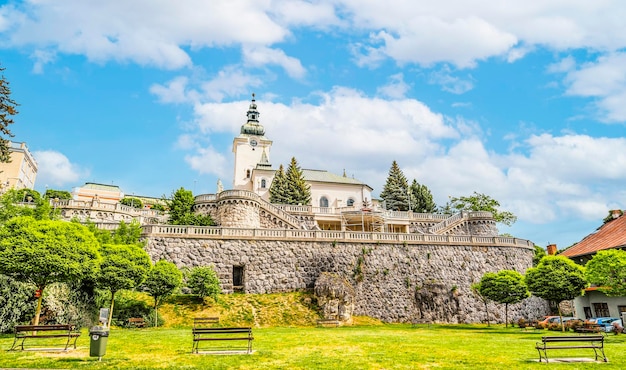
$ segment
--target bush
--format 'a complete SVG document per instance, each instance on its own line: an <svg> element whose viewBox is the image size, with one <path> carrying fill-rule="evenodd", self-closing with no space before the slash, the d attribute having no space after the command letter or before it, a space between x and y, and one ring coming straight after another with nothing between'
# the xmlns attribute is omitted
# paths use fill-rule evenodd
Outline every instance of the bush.
<svg viewBox="0 0 626 370"><path fill-rule="evenodd" d="M192 269L187 278L187 285L190 289L192 293L197 295L202 298L209 297L217 301L218 299L218 294L221 293L221 289L219 280L215 271L212 267L209 266L205 267L196 267Z"/></svg>
<svg viewBox="0 0 626 370"><path fill-rule="evenodd" d="M44 292L43 303L46 309L47 316L47 320L61 324L72 324L78 327L87 327L92 326L95 314L95 308L93 296L73 285L62 283L55 283L48 286Z"/></svg>
<svg viewBox="0 0 626 370"><path fill-rule="evenodd" d="M31 285L17 281L4 275L0 275L0 333L11 332L16 324L25 323L31 320L34 315L36 307L36 300L34 297L35 287Z"/></svg>
<svg viewBox="0 0 626 370"><path fill-rule="evenodd" d="M155 327L155 320L154 319L155 312L154 310L150 310L150 312L145 316L144 317L146 324L149 327ZM157 321L158 325L156 325L156 326L161 327L165 324L165 320L159 313L158 315Z"/></svg>
<svg viewBox="0 0 626 370"><path fill-rule="evenodd" d="M116 294L116 296L113 315L118 324L125 324L129 318L138 317L143 317L146 321L152 310L145 301L136 299L134 293L125 291L121 291Z"/></svg>

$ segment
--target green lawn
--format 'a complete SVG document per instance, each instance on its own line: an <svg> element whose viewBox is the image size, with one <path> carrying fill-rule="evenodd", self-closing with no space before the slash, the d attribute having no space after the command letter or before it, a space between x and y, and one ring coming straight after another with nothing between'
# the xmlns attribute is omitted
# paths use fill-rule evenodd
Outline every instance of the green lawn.
<svg viewBox="0 0 626 370"><path fill-rule="evenodd" d="M497 325L489 327L482 325L421 325L414 327L410 325L377 325L333 328L292 328L282 327L254 329L253 355L221 355L191 354L192 341L191 328L112 329L108 342L107 353L100 362L89 356L89 335L85 330L78 341L78 349L67 352L7 351L13 342L12 335L0 335L0 368L127 369L376 369L457 369L462 368L485 369L584 369L598 367L605 369L626 369L626 335L606 336L605 350L610 363L557 363L548 365L537 363L538 355L533 345L544 335L560 335L549 331L523 332L518 328L507 328ZM584 349L577 352L553 351L552 357L589 357L594 354L590 349ZM32 346L38 342L31 340Z"/></svg>

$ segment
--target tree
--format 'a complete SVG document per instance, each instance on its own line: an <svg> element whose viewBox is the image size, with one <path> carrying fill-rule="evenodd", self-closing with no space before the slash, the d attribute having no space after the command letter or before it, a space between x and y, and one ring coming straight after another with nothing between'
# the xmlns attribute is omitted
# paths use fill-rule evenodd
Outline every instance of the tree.
<svg viewBox="0 0 626 370"><path fill-rule="evenodd" d="M541 260L541 259L547 255L546 251L542 247L535 245L534 247L533 266L534 267L536 267Z"/></svg>
<svg viewBox="0 0 626 370"><path fill-rule="evenodd" d="M142 247L146 244L140 241L142 230L141 225L138 220L133 219L130 223L126 223L122 220L119 225L114 231L112 237L112 244L133 244Z"/></svg>
<svg viewBox="0 0 626 370"><path fill-rule="evenodd" d="M311 203L311 197L310 186L306 182L304 178L303 173L294 157L293 156L285 174L286 180L286 204L299 205L307 205Z"/></svg>
<svg viewBox="0 0 626 370"><path fill-rule="evenodd" d="M483 275L478 287L481 295L488 299L505 305L505 327L508 326L508 305L517 303L530 296L522 275L518 272L513 270L502 270L496 273L490 272Z"/></svg>
<svg viewBox="0 0 626 370"><path fill-rule="evenodd" d="M394 160L389 171L388 177L380 196L385 201L386 209L397 211L408 211L409 207L409 200L408 183L406 178L395 160Z"/></svg>
<svg viewBox="0 0 626 370"><path fill-rule="evenodd" d="M584 268L563 256L549 256L543 258L536 267L527 269L524 281L533 295L556 303L561 324L563 322L560 307L560 303L565 300L571 300L582 294L582 291L587 285L584 274Z"/></svg>
<svg viewBox="0 0 626 370"><path fill-rule="evenodd" d="M210 226L214 224L210 216L208 215L198 215L193 212L194 198L192 192L181 187L173 193L171 199L165 201L169 209L169 218L168 223L175 225L187 225L206 226Z"/></svg>
<svg viewBox="0 0 626 370"><path fill-rule="evenodd" d="M140 209L143 208L143 203L141 199L134 197L124 197L124 198L120 200L120 203L127 206Z"/></svg>
<svg viewBox="0 0 626 370"><path fill-rule="evenodd" d="M0 224L14 217L27 216L31 216L39 220L50 219L52 215L52 209L48 201L42 198L37 191L30 189L22 189L18 190L10 189L0 196Z"/></svg>
<svg viewBox="0 0 626 370"><path fill-rule="evenodd" d="M196 267L191 270L187 280L187 286L191 289L192 293L197 295L202 298L209 297L216 301L218 300L218 295L221 291L219 280L215 271L212 267L207 266L205 267Z"/></svg>
<svg viewBox="0 0 626 370"><path fill-rule="evenodd" d="M273 179L269 190L270 196L270 202L278 204L287 204L287 180L282 163L278 170L275 174Z"/></svg>
<svg viewBox="0 0 626 370"><path fill-rule="evenodd" d="M615 249L598 251L590 261L585 265L585 275L589 283L597 286L599 290L609 296L626 296L626 251Z"/></svg>
<svg viewBox="0 0 626 370"><path fill-rule="evenodd" d="M501 211L497 208L500 207L500 203L496 200L487 195L474 192L471 196L451 197L448 203L443 207L442 211L445 213L450 213L464 211L484 211L491 212L495 221L510 226L516 222L517 218L514 214L508 211Z"/></svg>
<svg viewBox="0 0 626 370"><path fill-rule="evenodd" d="M115 300L115 294L121 290L133 289L144 282L151 267L151 260L148 254L141 248L135 245L124 245L106 244L101 246L100 251L102 258L100 273L97 278L97 285L101 288L106 289L111 293L111 297L108 324L110 325L112 318Z"/></svg>
<svg viewBox="0 0 626 370"><path fill-rule="evenodd" d="M431 192L426 185L421 185L414 179L412 183L410 188L411 200L411 210L418 213L433 213L437 211L437 206L433 199L432 193Z"/></svg>
<svg viewBox="0 0 626 370"><path fill-rule="evenodd" d="M150 270L144 286L148 294L154 298L155 326L158 326L158 308L164 298L172 294L181 286L183 277L181 272L173 263L163 260L159 260Z"/></svg>
<svg viewBox="0 0 626 370"><path fill-rule="evenodd" d="M54 199L64 200L68 200L72 199L72 196L70 192L63 190L59 190L47 189L43 196L44 198L49 200Z"/></svg>
<svg viewBox="0 0 626 370"><path fill-rule="evenodd" d="M11 97L10 83L5 78L4 74L0 74L0 133L2 136L14 137L8 126L14 123L12 116L18 115L17 107L18 105ZM1 136L0 137L0 161L5 163L10 162L10 155L9 151L8 140ZM1 67L0 68L0 73L1 73L6 69Z"/></svg>
<svg viewBox="0 0 626 370"><path fill-rule="evenodd" d="M19 281L31 283L38 289L40 294L35 313L35 325L39 324L39 317L41 309L42 293L49 284L57 282L74 282L86 279L93 279L97 274L100 262L100 256L98 252L99 243L88 229L78 224L60 221L46 220L39 221L29 217L19 217L10 220L0 228L0 272Z"/></svg>

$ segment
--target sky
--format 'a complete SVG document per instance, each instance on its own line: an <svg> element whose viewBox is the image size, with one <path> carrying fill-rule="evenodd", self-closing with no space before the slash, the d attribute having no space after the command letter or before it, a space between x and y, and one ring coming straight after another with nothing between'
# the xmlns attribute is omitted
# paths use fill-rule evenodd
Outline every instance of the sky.
<svg viewBox="0 0 626 370"><path fill-rule="evenodd" d="M295 157L302 168L326 170L353 177L371 186L375 197L381 192L394 159L408 179L427 186L440 206L450 198L480 193L489 195L519 218L513 226L499 225L499 230L542 246L553 243L564 249L595 230L611 209L626 209L626 149L626 3L622 0L515 0L494 2L489 0L210 0L44 0L0 1L0 63L20 109L11 128L16 142L26 142L39 164L36 189L70 190L87 182L118 185L127 195L168 196L181 186L198 194L215 193L218 178L227 190L232 186L233 164L232 142L244 123L252 94L256 94L260 121L273 145L269 160L275 168Z"/></svg>

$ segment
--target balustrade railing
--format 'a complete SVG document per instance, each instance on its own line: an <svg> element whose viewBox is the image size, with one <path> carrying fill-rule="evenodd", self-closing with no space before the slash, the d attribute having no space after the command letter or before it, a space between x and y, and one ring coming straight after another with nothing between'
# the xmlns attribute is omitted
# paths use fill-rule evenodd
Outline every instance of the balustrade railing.
<svg viewBox="0 0 626 370"><path fill-rule="evenodd" d="M312 230L265 229L231 228L192 226L160 225L143 225L144 236L181 236L211 238L259 238L285 240L337 241L342 242L356 241L363 242L406 242L415 244L441 243L471 245L482 245L518 246L529 248L535 247L529 240L506 237L483 237L459 235L440 235L397 233L383 233L340 231Z"/></svg>

